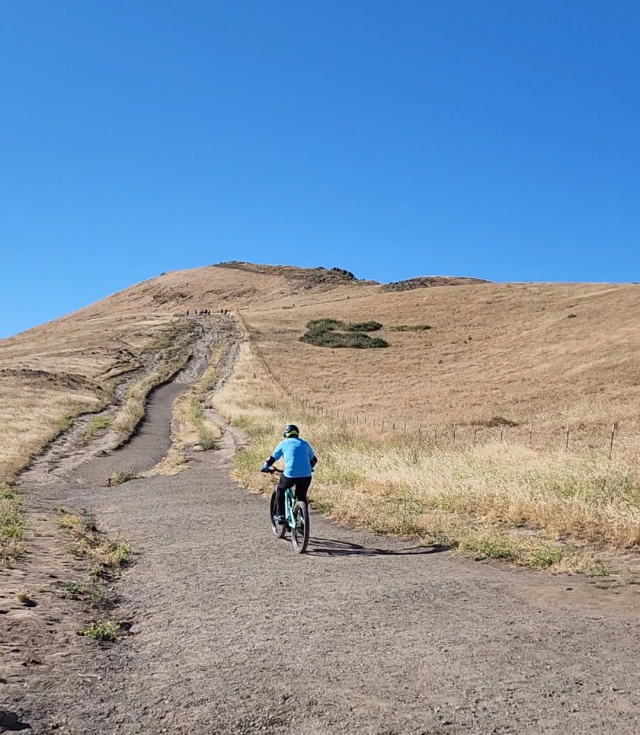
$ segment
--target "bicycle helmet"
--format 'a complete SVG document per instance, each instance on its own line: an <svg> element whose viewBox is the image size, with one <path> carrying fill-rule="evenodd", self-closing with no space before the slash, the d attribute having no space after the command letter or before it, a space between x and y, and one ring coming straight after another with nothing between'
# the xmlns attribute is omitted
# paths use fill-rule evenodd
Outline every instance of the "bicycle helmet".
<svg viewBox="0 0 640 735"><path fill-rule="evenodd" d="M292 424L289 424L284 428L283 435L284 438L299 437L299 430L297 426Z"/></svg>

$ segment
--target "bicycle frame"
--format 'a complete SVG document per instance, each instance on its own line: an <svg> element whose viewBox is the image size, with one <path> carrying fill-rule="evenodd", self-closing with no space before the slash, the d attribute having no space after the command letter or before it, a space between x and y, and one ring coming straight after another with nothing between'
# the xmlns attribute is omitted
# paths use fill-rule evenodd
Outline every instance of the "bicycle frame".
<svg viewBox="0 0 640 735"><path fill-rule="evenodd" d="M293 514L293 509L296 501L295 494L292 487L285 490L284 502L285 508L285 519L287 524L289 528L293 528L295 524L295 520Z"/></svg>
<svg viewBox="0 0 640 735"><path fill-rule="evenodd" d="M284 499L284 514L286 523L289 528L293 528L295 524L295 520L293 514L293 510L295 505L296 499L294 488L292 487L285 490ZM282 471L276 468L272 468L269 473L283 475Z"/></svg>
<svg viewBox="0 0 640 735"><path fill-rule="evenodd" d="M274 519L275 513L276 490L272 491L271 502L271 527L275 536L280 539L284 538L287 528L291 533L291 541L296 552L302 554L306 550L309 539L309 514L307 502L302 503L298 501L294 487L284 488L284 517L282 523L276 523ZM282 470L271 469L270 474L282 474Z"/></svg>

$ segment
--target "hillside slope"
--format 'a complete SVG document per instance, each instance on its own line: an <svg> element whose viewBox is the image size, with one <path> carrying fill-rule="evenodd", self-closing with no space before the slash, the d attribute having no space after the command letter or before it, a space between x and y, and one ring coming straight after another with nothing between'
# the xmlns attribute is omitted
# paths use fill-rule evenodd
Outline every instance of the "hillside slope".
<svg viewBox="0 0 640 735"><path fill-rule="evenodd" d="M481 284L424 288L399 292L367 290L338 302L301 304L290 310L267 306L244 310L246 321L260 352L284 387L337 416L385 419L412 430L430 425L487 424L499 417L528 429L531 421L539 431L563 431L567 422L580 432L588 425L602 424L602 441L606 441L605 425L617 420L635 428L640 402L640 375L637 364L640 351L640 285ZM377 319L384 327L375 333L390 342L388 349L366 350L327 349L298 342L309 319L329 318L350 322ZM412 331L393 331L401 327L431 327Z"/></svg>
<svg viewBox="0 0 640 735"><path fill-rule="evenodd" d="M634 427L640 403L640 379L636 365L640 336L636 327L640 314L640 285L500 284L420 277L421 287L402 291L357 279L342 269L304 268L232 263L167 273L135 285L72 314L0 342L1 383L0 388L0 460L7 478L58 429L66 417L102 404L105 390L141 363L141 359L195 309L232 310L243 318L253 341L279 383L292 395L314 404L336 418L382 422L410 432L432 425L491 423L496 417L519 424L522 431L533 421L540 436L553 437L568 422L584 433L591 425L594 445L607 441L605 425L615 420ZM378 350L334 350L300 343L307 321L327 317L346 321L379 320L384 326L379 333L391 346ZM422 331L392 331L393 327L421 326L431 327Z"/></svg>

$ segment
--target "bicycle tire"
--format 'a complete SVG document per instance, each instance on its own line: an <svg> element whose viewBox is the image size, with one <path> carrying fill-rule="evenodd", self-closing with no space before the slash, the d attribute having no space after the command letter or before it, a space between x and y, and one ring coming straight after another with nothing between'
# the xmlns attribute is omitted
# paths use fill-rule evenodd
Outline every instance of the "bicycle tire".
<svg viewBox="0 0 640 735"><path fill-rule="evenodd" d="M296 502L293 510L294 526L291 531L291 536L292 544L296 553L305 553L308 544L310 532L310 522L308 504L305 502Z"/></svg>
<svg viewBox="0 0 640 735"><path fill-rule="evenodd" d="M286 531L286 524L279 524L275 522L274 517L276 514L276 493L277 492L273 491L270 502L270 517L271 527L272 531L276 538L281 539L285 537Z"/></svg>

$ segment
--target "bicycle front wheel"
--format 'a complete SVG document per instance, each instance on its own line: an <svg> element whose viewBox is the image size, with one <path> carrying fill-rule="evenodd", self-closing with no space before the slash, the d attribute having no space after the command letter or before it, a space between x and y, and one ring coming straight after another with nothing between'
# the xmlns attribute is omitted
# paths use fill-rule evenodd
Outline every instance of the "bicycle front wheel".
<svg viewBox="0 0 640 735"><path fill-rule="evenodd" d="M277 538L281 539L285 536L286 530L286 524L280 524L275 521L276 511L277 511L276 504L276 493L275 490L272 494L270 502L270 514L271 528L273 533Z"/></svg>
<svg viewBox="0 0 640 735"><path fill-rule="evenodd" d="M308 504L305 502L297 502L294 507L293 511L294 525L291 532L292 544L296 553L304 553L308 545L310 530L309 513Z"/></svg>

